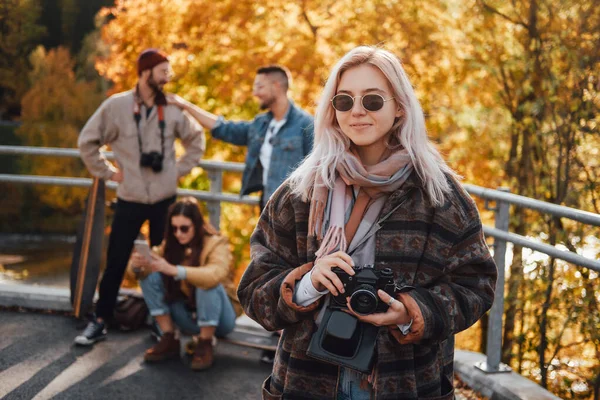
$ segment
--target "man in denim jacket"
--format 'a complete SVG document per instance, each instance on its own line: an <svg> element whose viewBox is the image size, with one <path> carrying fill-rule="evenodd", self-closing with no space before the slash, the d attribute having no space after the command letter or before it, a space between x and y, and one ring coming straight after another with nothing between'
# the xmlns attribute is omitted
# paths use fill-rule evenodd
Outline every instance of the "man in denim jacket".
<svg viewBox="0 0 600 400"><path fill-rule="evenodd" d="M169 102L178 106L187 111L202 125L211 131L212 137L234 144L248 147L242 181L241 195L261 191L261 209L283 181L311 150L313 142L313 117L298 107L288 98L289 72L286 68L275 64L258 69L253 88L253 94L260 102L260 108L268 111L258 115L251 121L232 122L208 112L177 96L168 97Z"/></svg>

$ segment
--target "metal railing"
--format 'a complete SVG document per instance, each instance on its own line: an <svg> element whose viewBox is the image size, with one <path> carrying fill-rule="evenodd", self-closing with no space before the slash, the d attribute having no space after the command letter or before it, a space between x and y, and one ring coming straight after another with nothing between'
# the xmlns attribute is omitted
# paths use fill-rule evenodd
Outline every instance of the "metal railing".
<svg viewBox="0 0 600 400"><path fill-rule="evenodd" d="M600 215L567 207L541 201L522 196L509 193L508 188L490 189L468 184L464 184L465 189L471 194L484 199L486 209L494 211L495 217L495 227L484 226L484 234L494 238L494 257L498 270L498 276L494 302L489 314L486 354L487 360L475 366L487 373L509 372L511 368L501 363L502 343L502 319L504 307L504 291L507 242L531 249L568 262L600 272L600 261L587 258L567 250L560 250L553 246L537 242L520 235L508 232L509 224L509 209L511 205L535 210L558 217L568 218L589 225L600 227ZM496 203L495 207L489 207L489 200Z"/></svg>
<svg viewBox="0 0 600 400"><path fill-rule="evenodd" d="M588 258L567 250L560 250L555 247L535 241L508 231L509 225L509 211L510 205L532 209L558 217L571 219L589 225L600 227L600 215L533 199L509 193L507 188L490 189L468 184L464 184L465 188L470 194L485 199L487 209L495 212L495 227L484 226L484 234L494 238L494 258L498 268L498 277L494 302L489 317L486 355L488 360L476 366L484 371L490 373L510 371L509 367L501 363L502 333L502 318L504 306L504 291L507 241L568 262L600 272L600 261ZM210 161L201 161L198 166L207 170L210 181L210 192L193 190L179 189L177 193L181 195L188 195L207 202L211 221L214 226L219 226L221 209L221 201L242 204L259 205L258 197L244 196L222 193L222 172L242 172L245 166L241 163ZM8 174L0 174L0 182L6 182L72 186L91 186L92 178L73 178L42 176L31 176ZM0 154L25 155L40 155L70 157L79 157L79 151L75 149L45 148L17 146L0 146ZM107 187L113 189L117 186L114 182L108 182ZM115 158L112 153L106 151L105 156L109 159ZM493 208L488 205L492 200L497 204Z"/></svg>
<svg viewBox="0 0 600 400"><path fill-rule="evenodd" d="M241 196L222 192L223 172L243 172L245 166L241 163L201 160L198 166L206 170L210 183L210 192L205 191L182 189L177 190L178 195L192 196L207 203L207 207L211 224L216 227L220 227L221 202L254 205L259 205L259 198L254 196ZM0 174L0 182L5 182L27 184L39 184L64 186L87 187L91 186L92 178L55 177L51 176L4 174ZM79 150L75 149L16 146L0 146L0 154L11 155L29 155L80 158ZM119 186L114 182L106 182L106 188L114 190ZM104 156L111 161L115 155L111 152L103 152Z"/></svg>

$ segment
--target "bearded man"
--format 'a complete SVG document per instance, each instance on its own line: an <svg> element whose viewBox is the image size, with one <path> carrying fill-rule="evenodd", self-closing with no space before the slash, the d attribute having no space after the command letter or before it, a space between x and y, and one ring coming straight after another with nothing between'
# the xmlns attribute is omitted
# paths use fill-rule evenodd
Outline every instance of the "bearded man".
<svg viewBox="0 0 600 400"><path fill-rule="evenodd" d="M107 264L101 280L95 314L81 335L75 338L75 344L88 346L106 338L106 326L112 319L119 290L134 242L143 223L148 220L150 225L150 244L155 247L162 242L168 208L174 202L179 179L190 172L199 162L205 152L205 137L201 126L176 106L168 105L162 88L170 81L171 72L168 56L158 49L147 49L140 54L137 63L138 81L134 89L113 95L104 102L88 121L80 133L78 144L81 157L90 173L96 177L117 182L117 201L110 233L107 255ZM115 156L114 163L109 162L100 150L103 145L109 145ZM175 152L175 139L180 141L186 153L177 160Z"/></svg>

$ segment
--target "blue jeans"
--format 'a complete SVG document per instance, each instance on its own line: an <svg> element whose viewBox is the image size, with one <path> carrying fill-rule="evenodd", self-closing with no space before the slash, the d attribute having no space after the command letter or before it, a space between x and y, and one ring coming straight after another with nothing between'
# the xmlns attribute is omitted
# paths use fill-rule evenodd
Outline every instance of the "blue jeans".
<svg viewBox="0 0 600 400"><path fill-rule="evenodd" d="M370 390L360 388L361 374L350 369L342 367L340 369L340 381L338 389L337 400L370 400L371 396Z"/></svg>
<svg viewBox="0 0 600 400"><path fill-rule="evenodd" d="M139 282L143 292L144 299L152 316L170 315L174 323L184 332L188 334L199 334L201 327L216 327L216 336L222 337L232 332L235 326L236 314L222 284L207 290L195 288L196 304L196 319L191 311L187 309L183 301L174 302L169 304L165 302L164 297L165 290L160 272L154 272Z"/></svg>

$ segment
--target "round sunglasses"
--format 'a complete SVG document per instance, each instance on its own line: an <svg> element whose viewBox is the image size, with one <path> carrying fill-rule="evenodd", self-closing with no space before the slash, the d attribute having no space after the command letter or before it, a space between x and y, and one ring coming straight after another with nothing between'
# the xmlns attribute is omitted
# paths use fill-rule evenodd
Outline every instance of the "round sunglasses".
<svg viewBox="0 0 600 400"><path fill-rule="evenodd" d="M347 94L337 94L331 99L331 103L334 109L340 112L345 112L349 111L353 108L356 97L360 97L361 104L363 108L367 111L373 112L381 110L386 102L395 98L393 97L386 99L381 95L377 94L369 94L362 96L357 96L353 97Z"/></svg>
<svg viewBox="0 0 600 400"><path fill-rule="evenodd" d="M178 230L182 232L180 233L187 234L191 228L191 225L183 225L179 226L175 225L171 225L174 235Z"/></svg>

